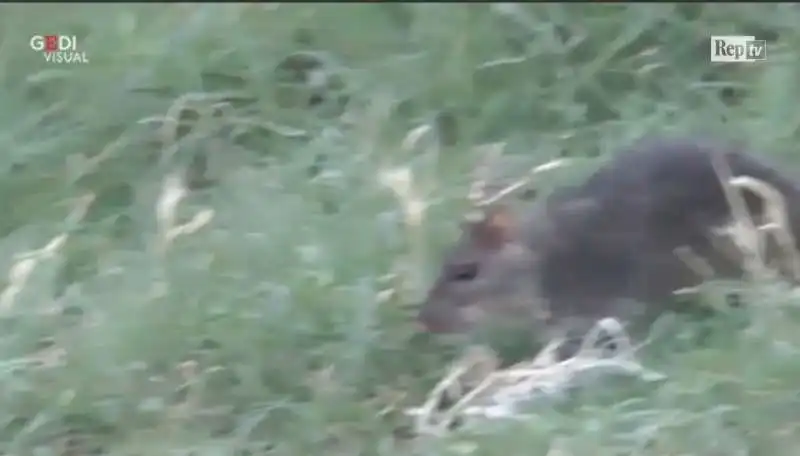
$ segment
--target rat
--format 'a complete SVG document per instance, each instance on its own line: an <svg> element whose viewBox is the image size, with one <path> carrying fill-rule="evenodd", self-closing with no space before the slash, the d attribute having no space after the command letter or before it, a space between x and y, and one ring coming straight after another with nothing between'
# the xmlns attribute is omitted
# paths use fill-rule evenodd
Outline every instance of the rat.
<svg viewBox="0 0 800 456"><path fill-rule="evenodd" d="M561 357L573 355L581 338L600 318L613 317L622 321L651 323L669 307L676 290L697 286L706 279L676 254L676 249L687 247L711 266L716 278L742 279L746 273L738 248L719 249L717 230L732 221L732 211L714 161L717 156L725 161L732 177L749 176L769 184L783 195L793 239L800 239L800 183L761 157L748 153L740 146L700 138L662 138L641 139L603 164L581 184L559 188L518 214L501 201L484 207L480 218L463 222L460 238L446 252L439 272L418 312L418 320L429 333L466 334L486 326L499 324L501 328L522 328L543 343L558 335L567 339ZM741 190L747 212L756 220L764 216L765 204L753 191ZM785 267L779 271L789 280L795 279Z"/></svg>

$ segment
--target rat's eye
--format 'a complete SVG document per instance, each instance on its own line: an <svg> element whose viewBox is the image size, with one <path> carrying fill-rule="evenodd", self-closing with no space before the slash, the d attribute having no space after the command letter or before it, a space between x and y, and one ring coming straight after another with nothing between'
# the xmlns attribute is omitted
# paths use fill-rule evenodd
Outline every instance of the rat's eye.
<svg viewBox="0 0 800 456"><path fill-rule="evenodd" d="M471 281L475 279L478 273L478 267L477 263L471 262L466 263L458 264L451 266L449 271L450 279L453 281Z"/></svg>

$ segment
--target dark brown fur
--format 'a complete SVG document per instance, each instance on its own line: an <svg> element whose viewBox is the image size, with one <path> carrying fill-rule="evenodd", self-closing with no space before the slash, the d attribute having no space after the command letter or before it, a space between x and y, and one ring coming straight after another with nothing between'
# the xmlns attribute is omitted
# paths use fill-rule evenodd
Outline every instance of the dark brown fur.
<svg viewBox="0 0 800 456"><path fill-rule="evenodd" d="M639 142L607 163L581 185L558 190L544 201L539 201L519 220L502 204L487 208L485 219L465 224L461 238L446 256L441 271L419 313L419 320L434 333L466 333L491 321L522 324L544 340L560 332L583 332L599 318L610 316L629 321L640 317L649 322L663 311L674 290L699 284L703 279L673 252L684 245L707 261L721 278L740 278L744 273L741 262L722 254L711 245L711 230L730 222L731 212L711 158L719 153L734 176L747 175L771 184L785 196L795 240L800 238L800 185L769 164L732 146L691 139L656 139ZM757 217L762 211L761 200L748 192L743 193L751 214Z"/></svg>

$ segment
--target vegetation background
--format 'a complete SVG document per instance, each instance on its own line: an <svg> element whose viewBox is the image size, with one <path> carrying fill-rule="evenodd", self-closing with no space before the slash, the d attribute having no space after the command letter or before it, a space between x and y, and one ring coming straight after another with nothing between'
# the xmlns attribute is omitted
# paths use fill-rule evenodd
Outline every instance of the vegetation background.
<svg viewBox="0 0 800 456"><path fill-rule="evenodd" d="M694 132L747 141L756 151L796 158L799 129L800 9L792 3L752 4L272 4L77 5L0 5L0 270L10 271L0 286L0 453L9 455L484 454L547 454L558 439L562 454L791 455L800 446L800 328L791 316L799 301L786 291L756 299L760 324L740 332L723 325L704 346L683 351L680 337L673 337L668 356L654 355L644 363L670 376L659 386L615 388L539 412L535 419L476 434L457 433L440 441L411 444L399 409L417 404L442 373L448 352L430 342L416 342L409 318L437 262L437 252L454 237L480 144L504 141L507 159L527 167L561 156L584 158L585 168L646 133ZM394 167L409 167L418 196L429 204L420 238L408 237L401 206L377 176ZM768 40L768 61L755 64L709 64L709 35L748 34ZM32 34L76 34L87 64L50 64L28 45ZM410 131L427 124L433 131L412 148L402 146ZM578 178L566 170L541 179L544 187ZM174 227L195 217L194 224L177 237Z"/></svg>

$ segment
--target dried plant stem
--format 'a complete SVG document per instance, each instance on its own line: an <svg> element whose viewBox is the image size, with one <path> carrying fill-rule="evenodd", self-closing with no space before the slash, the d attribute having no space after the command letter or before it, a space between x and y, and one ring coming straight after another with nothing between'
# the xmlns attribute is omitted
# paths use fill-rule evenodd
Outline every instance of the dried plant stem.
<svg viewBox="0 0 800 456"><path fill-rule="evenodd" d="M66 243L69 235L66 231L55 236L42 248L22 253L18 255L8 274L8 285L0 294L0 313L6 314L11 311L17 296L24 288L37 265L43 261L54 257ZM85 216L95 197L91 192L79 198L73 209L67 217L67 225L71 227L79 223Z"/></svg>
<svg viewBox="0 0 800 456"><path fill-rule="evenodd" d="M163 183L162 190L155 207L156 217L159 228L158 251L163 255L174 240L180 236L195 233L213 220L214 212L212 208L205 208L196 213L189 222L182 224L176 224L176 212L179 202L186 196L187 191L183 181L183 173L176 172L166 176Z"/></svg>
<svg viewBox="0 0 800 456"><path fill-rule="evenodd" d="M791 221L787 214L785 199L781 193L772 186L760 180L747 176L741 176L731 179L730 184L735 187L748 189L761 197L765 204L765 213L767 221L763 227L768 234L772 234L780 247L790 265L794 279L800 281L800 254L798 254Z"/></svg>
<svg viewBox="0 0 800 456"><path fill-rule="evenodd" d="M594 374L618 372L637 375L648 381L664 379L663 375L645 369L635 361L633 354L634 348L620 323L616 319L607 318L599 321L587 334L579 351L574 357L558 362L553 355L562 340L553 340L531 361L518 364L506 370L495 370L486 374L481 382L458 400L453 406L444 411L437 411L436 406L441 403L442 395L453 388L481 360L468 354L453 366L448 374L434 387L421 407L406 412L415 416L415 424L418 434L438 436L444 434L460 416L488 419L495 418L519 418L518 404L523 401L561 394L581 378ZM599 346L601 333L610 334L617 346L617 353L609 357L603 355L603 349Z"/></svg>
<svg viewBox="0 0 800 456"><path fill-rule="evenodd" d="M746 270L756 279L763 279L769 276L763 257L763 248L760 236L755 224L750 216L743 196L731 183L733 176L727 162L722 154L712 154L711 158L712 164L720 181L733 218L733 239L744 255L743 262Z"/></svg>
<svg viewBox="0 0 800 456"><path fill-rule="evenodd" d="M486 206L494 203L504 198L518 190L528 186L535 175L558 168L562 167L570 163L567 159L557 159L535 167L530 170L527 176L518 180L497 192L494 195L483 200L478 203L479 206Z"/></svg>

